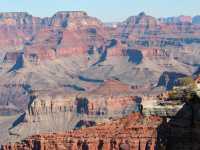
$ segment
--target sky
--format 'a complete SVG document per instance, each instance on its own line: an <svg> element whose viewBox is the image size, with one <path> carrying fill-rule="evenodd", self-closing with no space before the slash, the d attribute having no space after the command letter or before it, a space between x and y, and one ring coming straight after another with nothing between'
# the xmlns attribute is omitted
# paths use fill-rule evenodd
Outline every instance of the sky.
<svg viewBox="0 0 200 150"><path fill-rule="evenodd" d="M192 16L196 15L200 15L200 0L0 0L0 12L16 12L20 11L27 12L35 16L44 17L48 17L52 16L55 12L60 11L80 11L78 10L86 11L90 15L98 18L105 22L109 22L122 21L130 16L139 14L140 12L144 12L155 17L164 17L171 16L188 15Z"/></svg>

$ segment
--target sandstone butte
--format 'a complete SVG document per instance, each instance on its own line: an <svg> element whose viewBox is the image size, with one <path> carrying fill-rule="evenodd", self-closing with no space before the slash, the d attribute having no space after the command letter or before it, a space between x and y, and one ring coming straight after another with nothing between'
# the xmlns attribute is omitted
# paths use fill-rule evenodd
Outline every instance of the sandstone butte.
<svg viewBox="0 0 200 150"><path fill-rule="evenodd" d="M157 129L161 124L163 120L159 117L153 116L145 117L138 113L135 113L123 118L116 120L111 121L113 122L100 124L94 127L85 128L64 133L58 133L46 134L34 135L27 138L20 143L10 144L2 146L2 150L66 150L67 148L70 150L77 150L77 144L78 140L87 140L88 145L90 150L97 150L98 144L99 144L99 140L103 140L103 150L110 150L110 142L113 138L117 143L118 148L119 143L123 141L127 140L132 150L154 150L156 146L157 140Z"/></svg>

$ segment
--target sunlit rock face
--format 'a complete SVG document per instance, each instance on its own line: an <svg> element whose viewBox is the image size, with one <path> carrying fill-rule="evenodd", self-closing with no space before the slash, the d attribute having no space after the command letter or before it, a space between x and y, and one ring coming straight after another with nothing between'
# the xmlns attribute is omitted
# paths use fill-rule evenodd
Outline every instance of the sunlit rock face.
<svg viewBox="0 0 200 150"><path fill-rule="evenodd" d="M65 131L81 125L86 126L108 121L112 118L118 118L128 114L135 110L135 100L136 96L155 95L161 92L172 88L177 78L192 75L198 72L200 61L199 45L200 27L198 23L198 16L192 18L187 16L183 16L172 18L162 18L158 19L143 13L129 18L112 26L108 26L96 18L89 16L84 12L56 12L52 17L41 18L33 16L27 13L0 13L0 56L0 114L5 116L23 114L19 119L15 119L8 125L7 119L4 126L12 133L7 136L13 137L13 141L18 140L27 136L41 132L48 132ZM30 98L35 91L40 91L36 94L34 99ZM42 90L49 94L39 94Z"/></svg>
<svg viewBox="0 0 200 150"><path fill-rule="evenodd" d="M78 140L87 140L87 144L90 149L96 149L99 145L99 141L103 139L103 146L102 144L104 150L109 150L112 145L111 139L116 142L115 146L118 148L122 141L128 140L127 144L129 145L132 150L136 150L154 149L156 148L157 140L157 129L162 122L162 119L158 117L144 117L139 114L130 114L129 116L121 119L115 120L111 122L97 125L97 126L84 129L60 134L44 134L32 136L26 139L22 143L18 143L11 145L7 145L3 146L3 150L11 149L13 150L17 150L21 148L32 149L52 149L56 150L61 149L65 149L69 147L73 150L78 149L77 145Z"/></svg>
<svg viewBox="0 0 200 150"><path fill-rule="evenodd" d="M12 141L19 140L28 136L39 133L44 133L61 132L68 131L73 129L77 129L95 125L99 123L108 122L113 119L116 119L121 117L126 116L133 112L139 112L138 107L138 97L132 96L131 93L131 88L127 85L114 80L110 80L103 84L97 89L91 92L87 93L77 94L73 93L71 94L47 92L35 91L30 97L30 102L27 107L27 111L22 115L14 122L8 131L14 135L18 135L18 137L10 136Z"/></svg>
<svg viewBox="0 0 200 150"><path fill-rule="evenodd" d="M67 56L77 54L86 54L87 50L92 47L97 49L101 49L104 51L108 50L109 56L123 55L123 51L128 48L142 50L143 56L160 56L167 57L170 53L169 48L179 48L184 50L184 47L188 45L190 47L192 43L199 43L198 37L199 33L198 16L192 18L188 16L184 16L168 18L163 18L157 19L144 13L140 13L139 15L130 17L125 21L116 25L115 27L108 27L96 18L88 16L86 12L76 11L57 12L53 17L45 18L34 17L27 13L0 13L0 29L4 35L0 41L0 46L5 49L18 50L22 50L25 45L28 58L30 53L38 54L41 60L55 58L55 56ZM116 40L118 41L111 46L107 46L106 43L111 40Z"/></svg>

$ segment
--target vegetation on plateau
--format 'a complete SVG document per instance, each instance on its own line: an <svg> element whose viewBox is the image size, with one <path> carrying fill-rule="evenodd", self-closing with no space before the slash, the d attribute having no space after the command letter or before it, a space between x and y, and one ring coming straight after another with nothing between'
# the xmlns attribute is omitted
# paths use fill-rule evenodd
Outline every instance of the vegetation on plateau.
<svg viewBox="0 0 200 150"><path fill-rule="evenodd" d="M198 94L198 90L199 90L196 85L195 80L191 77L184 77L186 78L182 78L178 80L178 86L176 87L174 87L174 89L168 93L169 99L172 100L180 100L186 102L200 102L200 98Z"/></svg>

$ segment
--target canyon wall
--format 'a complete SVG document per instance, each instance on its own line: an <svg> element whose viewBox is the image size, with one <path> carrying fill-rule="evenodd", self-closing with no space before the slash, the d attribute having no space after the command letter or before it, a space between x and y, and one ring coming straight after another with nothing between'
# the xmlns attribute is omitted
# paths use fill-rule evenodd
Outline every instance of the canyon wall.
<svg viewBox="0 0 200 150"><path fill-rule="evenodd" d="M89 149L96 150L99 144L99 140L103 140L103 150L109 150L111 145L110 143L112 139L116 141L116 148L122 142L127 140L130 146L131 150L153 150L156 148L157 136L157 127L162 123L162 119L158 117L144 117L139 114L130 114L129 116L118 120L113 120L112 122L100 124L96 126L80 130L76 130L74 131L61 134L57 133L58 134L45 134L32 136L26 139L21 143L12 144L3 146L2 149L5 150L9 149L13 150L24 149L38 149L45 150L49 149L56 150L63 150L67 148L73 150L78 149L77 144L78 140L87 140L87 144L89 145Z"/></svg>
<svg viewBox="0 0 200 150"><path fill-rule="evenodd" d="M117 95L113 96L105 95L104 96L97 94L84 94L80 95L74 94L69 94L63 95L63 93L58 94L53 96L52 93L47 94L47 93L34 92L30 98L30 102L25 113L24 113L18 118L14 121L9 130L9 137L3 137L2 140L6 138L13 142L18 141L28 136L33 135L38 133L42 133L63 132L71 130L76 129L93 126L99 123L105 122L109 122L110 120L126 116L131 113L139 111L139 105L140 103L136 100L139 98L129 95Z"/></svg>
<svg viewBox="0 0 200 150"><path fill-rule="evenodd" d="M51 17L45 18L41 18L32 16L27 13L1 13L0 25L0 29L5 36L0 37L0 45L1 51L12 53L23 51L26 57L29 61L37 61L49 59L51 60L60 57L65 57L78 54L87 55L88 51L97 52L102 58L105 52L107 56L120 56L127 55L131 57L127 52L128 51L138 50L142 53L144 57L157 57L168 58L173 54L176 59L180 59L182 61L180 57L170 49L180 49L185 52L189 51L194 52L194 46L199 44L199 34L200 25L188 20L192 17L182 16L176 18L178 19L171 19L171 22L164 18L158 19L140 12L137 16L132 16L123 22L119 23L114 27L107 26L96 18L88 16L86 12L74 11L70 12L64 11L62 12L58 12Z"/></svg>
<svg viewBox="0 0 200 150"><path fill-rule="evenodd" d="M194 18L184 16L172 18L163 18L157 19L144 13L131 17L124 21L114 26L107 26L96 18L88 16L85 12L58 12L51 17L41 18L32 16L27 13L0 13L0 57L0 115L15 115L21 113L23 114L11 123L8 130L10 141L17 141L30 135L45 132L53 132L64 131L76 128L92 126L99 123L108 122L115 118L123 117L138 109L136 102L135 95L147 95L147 99L143 103L144 107L143 112L144 115L155 115L163 117L167 120L166 126L162 129L162 125L158 127L159 132L168 133L161 143L166 146L177 145L171 149L188 149L193 148L192 143L198 147L198 117L193 111L198 112L198 108L187 104L187 106L170 104L166 106L162 106L156 102L154 106L150 101L149 94L159 93L163 90L170 90L178 77L184 77L198 73L200 61L199 45L200 27L198 15ZM41 91L43 90L52 94L33 94L34 91ZM151 134L148 136L156 138L155 134ZM181 138L176 131L180 131ZM183 106L184 111L178 115L181 111ZM142 143L143 137L140 142L135 143ZM57 90L62 92L55 93ZM160 89L163 85L164 89ZM4 139L3 135L0 139Z"/></svg>
<svg viewBox="0 0 200 150"><path fill-rule="evenodd" d="M53 149L64 149L69 146L72 149L77 149L77 144L78 140L87 140L88 144L91 149L95 149L98 145L100 140L104 140L104 150L109 149L111 139L115 139L119 144L123 139L123 141L128 140L132 150L136 149L137 150L142 149L146 150L150 149L154 150L197 150L200 148L199 139L199 113L200 107L199 102L189 102L185 103L177 101L161 101L155 100L155 97L144 97L142 103L143 107L142 112L138 113L130 114L127 116L120 119L110 118L107 120L99 120L94 123L90 116L90 115L82 115L81 118L84 119L85 116L89 118L89 120L82 120L79 123L78 127L89 127L64 133L46 134L41 134L32 136L26 139L19 143L4 145L1 149L19 149L23 147L29 149L39 148L44 149L49 149L50 147ZM90 127L90 125L95 125L94 127ZM149 101L145 100L148 98Z"/></svg>
<svg viewBox="0 0 200 150"><path fill-rule="evenodd" d="M31 14L21 12L17 13L0 13L0 30L2 34L0 36L0 76L1 82L0 89L0 103L2 106L2 114L11 114L24 111L29 102L28 95L31 90L36 90L49 89L47 90L61 89L67 92L87 92L98 86L103 82L114 77L127 84L129 84L133 87L141 87L143 93L148 92L157 85L158 87L165 86L165 90L169 90L174 84L172 83L177 77L191 75L198 71L199 57L199 37L200 26L198 23L198 17L195 17L196 23L189 21L191 17L181 17L170 19L158 19L143 13L130 17L124 21L119 23L114 26L108 26L96 18L87 15L87 13L78 11L64 11L55 13L52 17L41 18L32 16ZM170 77L166 77L169 82L158 84L159 81L165 75ZM12 110L11 107L6 105L8 103L16 108ZM9 94L13 89L16 93Z"/></svg>

